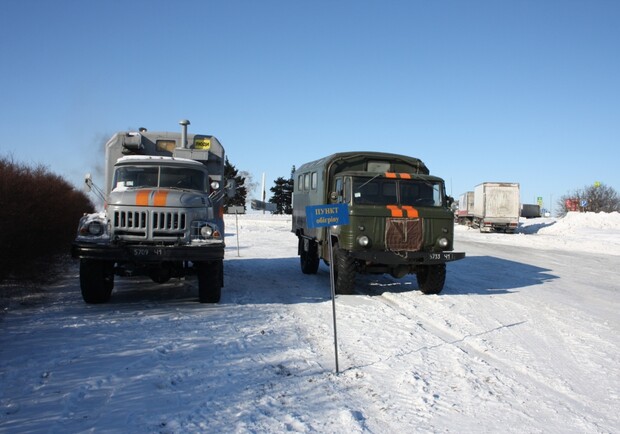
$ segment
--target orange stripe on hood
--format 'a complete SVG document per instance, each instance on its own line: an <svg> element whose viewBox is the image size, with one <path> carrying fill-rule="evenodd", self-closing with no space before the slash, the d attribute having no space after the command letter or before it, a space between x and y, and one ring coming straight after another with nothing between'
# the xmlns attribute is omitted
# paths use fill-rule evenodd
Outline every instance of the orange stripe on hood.
<svg viewBox="0 0 620 434"><path fill-rule="evenodd" d="M389 205L385 206L390 210L392 218L393 217L403 217L403 211L399 206L395 205Z"/></svg>
<svg viewBox="0 0 620 434"><path fill-rule="evenodd" d="M154 206L159 207L165 206L166 204L167 199L168 191L156 191L154 195Z"/></svg>
<svg viewBox="0 0 620 434"><path fill-rule="evenodd" d="M148 206L148 199L150 195L151 191L149 190L139 190L136 194L136 205L139 206Z"/></svg>
<svg viewBox="0 0 620 434"><path fill-rule="evenodd" d="M407 212L407 216L410 218L418 218L419 216L418 211L414 208L411 206L402 206L403 210L404 210Z"/></svg>

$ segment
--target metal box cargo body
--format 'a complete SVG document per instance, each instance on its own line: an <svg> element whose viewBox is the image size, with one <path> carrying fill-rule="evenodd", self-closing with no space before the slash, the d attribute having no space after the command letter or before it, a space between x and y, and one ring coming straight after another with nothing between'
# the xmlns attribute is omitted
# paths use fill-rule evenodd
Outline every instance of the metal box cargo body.
<svg viewBox="0 0 620 434"><path fill-rule="evenodd" d="M105 212L84 216L80 222L76 239L72 247L72 255L81 260L80 277L82 294L86 302L99 303L107 301L111 294L115 275L127 276L145 274L161 284L173 277L180 277L190 272L198 275L200 302L218 302L223 281L224 233L223 208L223 197L226 192L223 179L225 159L224 150L217 138L209 135L187 134L188 121L182 121L182 132L150 132L144 129L137 132L118 132L105 144L105 184L102 192L105 203Z"/></svg>
<svg viewBox="0 0 620 434"><path fill-rule="evenodd" d="M457 221L461 224L465 224L470 225L473 219L474 195L474 191L469 191L459 196L458 210L457 213Z"/></svg>
<svg viewBox="0 0 620 434"><path fill-rule="evenodd" d="M518 183L493 182L486 182L475 186L474 192L473 225L479 228L481 232L500 231L512 233L517 229L519 220L520 210L520 191Z"/></svg>
<svg viewBox="0 0 620 434"><path fill-rule="evenodd" d="M336 288L339 293L350 293L353 289L354 273L389 273L395 277L402 277L410 273L416 273L422 291L435 294L443 289L446 262L463 258L465 254L453 252L454 216L449 207L443 180L430 174L424 163L416 158L396 154L373 152L342 152L304 164L297 169L294 176L292 231L299 237L298 250L303 273L317 273L320 258L329 262L329 228L307 228L305 206L345 202L349 208L349 224L330 229L334 247L334 262L336 273Z"/></svg>
<svg viewBox="0 0 620 434"><path fill-rule="evenodd" d="M540 205L536 204L522 204L521 207L520 216L524 218L536 218L541 217L541 209Z"/></svg>

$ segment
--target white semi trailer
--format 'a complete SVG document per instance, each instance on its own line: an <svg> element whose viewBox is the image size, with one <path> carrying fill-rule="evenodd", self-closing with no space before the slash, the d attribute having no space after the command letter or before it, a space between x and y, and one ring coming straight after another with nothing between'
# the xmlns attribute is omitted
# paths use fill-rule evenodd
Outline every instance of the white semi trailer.
<svg viewBox="0 0 620 434"><path fill-rule="evenodd" d="M479 228L481 232L490 232L495 231L499 232L514 233L518 227L520 211L520 187L518 183L495 182L486 182L476 186L474 190L474 195L473 218L472 226Z"/></svg>

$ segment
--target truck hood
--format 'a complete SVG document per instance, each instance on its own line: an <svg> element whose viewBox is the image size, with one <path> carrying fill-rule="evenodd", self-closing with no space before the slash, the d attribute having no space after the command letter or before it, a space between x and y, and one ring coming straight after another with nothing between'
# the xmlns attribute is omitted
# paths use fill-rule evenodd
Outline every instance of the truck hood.
<svg viewBox="0 0 620 434"><path fill-rule="evenodd" d="M183 207L187 208L204 207L208 205L210 201L207 194L200 192L176 189L164 188L144 188L142 189L131 189L115 190L110 193L108 200L108 205L121 206L167 207Z"/></svg>

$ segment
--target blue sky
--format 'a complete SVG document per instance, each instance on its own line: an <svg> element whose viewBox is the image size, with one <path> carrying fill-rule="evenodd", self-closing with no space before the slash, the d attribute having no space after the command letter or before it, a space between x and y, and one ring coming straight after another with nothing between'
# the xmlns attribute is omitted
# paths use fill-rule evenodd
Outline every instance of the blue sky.
<svg viewBox="0 0 620 434"><path fill-rule="evenodd" d="M522 203L533 203L540 195L547 207L561 196L599 181L620 191L620 2L615 0L361 1L230 0L226 1L155 1L5 0L0 17L0 154L28 164L42 164L79 186L85 173L101 167L103 142L116 131L145 127L151 130L179 130L178 120L191 119L190 132L216 135L224 145L232 165L251 173L258 184L265 172L269 188L276 177L289 175L291 167L339 151L376 150L412 155L425 161L432 173L445 178L447 189L455 197L484 181L520 182Z"/></svg>

